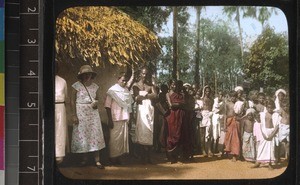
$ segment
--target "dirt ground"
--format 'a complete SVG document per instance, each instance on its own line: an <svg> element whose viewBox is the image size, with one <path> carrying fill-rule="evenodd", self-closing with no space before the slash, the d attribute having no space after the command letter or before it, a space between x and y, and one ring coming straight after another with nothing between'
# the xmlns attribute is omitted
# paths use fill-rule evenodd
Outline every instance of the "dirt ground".
<svg viewBox="0 0 300 185"><path fill-rule="evenodd" d="M236 163L227 158L222 158L220 154L213 157L204 157L201 155L195 155L193 161L185 162L179 161L178 163L172 164L165 158L165 153L161 152L162 153L151 152L153 164L146 164L148 165L141 164L139 159L129 156L124 156L122 160L122 165L114 166L112 165L106 166L104 170L98 169L94 166L92 161L87 165L83 167L78 166L79 160L74 157L69 157L69 159L65 161L64 165L59 167L59 169L62 175L70 179L106 180L208 180L215 179L213 180L236 179L267 179L279 176L285 171L287 164L284 160L272 170L269 169L267 165L263 165L259 168L252 169L253 163L239 160Z"/></svg>

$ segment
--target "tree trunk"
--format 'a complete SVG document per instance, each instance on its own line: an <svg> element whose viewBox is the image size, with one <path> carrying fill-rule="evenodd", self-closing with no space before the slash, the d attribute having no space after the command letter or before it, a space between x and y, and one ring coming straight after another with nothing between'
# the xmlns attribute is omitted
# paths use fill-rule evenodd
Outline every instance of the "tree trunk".
<svg viewBox="0 0 300 185"><path fill-rule="evenodd" d="M178 32L177 15L178 13L177 8L175 5L173 8L173 65L172 78L174 79L178 79L178 48L177 41L178 43L177 39L178 35L177 30Z"/></svg>
<svg viewBox="0 0 300 185"><path fill-rule="evenodd" d="M243 58L244 54L243 49L243 41L242 32L240 20L240 16L239 7L237 7L237 15L236 20L238 24L239 34L240 43L241 53L241 62L243 65Z"/></svg>
<svg viewBox="0 0 300 185"><path fill-rule="evenodd" d="M214 81L215 85L214 83L215 88L214 86L215 92L215 94L217 94L218 90L217 80L218 82L217 77L217 70L215 70L214 75L215 73Z"/></svg>
<svg viewBox="0 0 300 185"><path fill-rule="evenodd" d="M199 88L200 82L199 68L200 62L200 21L201 7L197 6L196 9L197 13L196 18L197 30L197 34L196 49L195 66L195 71L194 82L197 89Z"/></svg>
<svg viewBox="0 0 300 185"><path fill-rule="evenodd" d="M234 87L234 81L232 75L232 70L230 67L229 79L230 77L230 86L232 90Z"/></svg>

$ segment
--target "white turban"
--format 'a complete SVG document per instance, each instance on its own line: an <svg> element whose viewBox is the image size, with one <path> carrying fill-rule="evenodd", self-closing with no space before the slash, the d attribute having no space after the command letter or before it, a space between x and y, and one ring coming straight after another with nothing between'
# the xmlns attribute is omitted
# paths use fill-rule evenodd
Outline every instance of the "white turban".
<svg viewBox="0 0 300 185"><path fill-rule="evenodd" d="M237 88L236 86L234 90L236 91L236 92L240 90L241 91L243 91L243 87L241 86L237 86Z"/></svg>
<svg viewBox="0 0 300 185"><path fill-rule="evenodd" d="M203 99L205 95L205 91L208 87L211 91L211 88L207 85L205 86L204 86L202 91L202 95L201 99Z"/></svg>
<svg viewBox="0 0 300 185"><path fill-rule="evenodd" d="M284 93L282 94L286 95L286 91L282 89L278 89L275 93L275 95L277 98L279 93Z"/></svg>
<svg viewBox="0 0 300 185"><path fill-rule="evenodd" d="M284 93L282 94L286 95L286 91L283 89L278 89L275 93L276 98L275 99L275 107L276 107L274 111L279 111L280 109L280 105L278 97L279 93Z"/></svg>
<svg viewBox="0 0 300 185"><path fill-rule="evenodd" d="M247 108L246 115L247 115L251 113L253 114L257 111L254 110L256 109L250 108L248 110Z"/></svg>
<svg viewBox="0 0 300 185"><path fill-rule="evenodd" d="M188 83L184 83L183 85L184 87L188 86L192 86Z"/></svg>

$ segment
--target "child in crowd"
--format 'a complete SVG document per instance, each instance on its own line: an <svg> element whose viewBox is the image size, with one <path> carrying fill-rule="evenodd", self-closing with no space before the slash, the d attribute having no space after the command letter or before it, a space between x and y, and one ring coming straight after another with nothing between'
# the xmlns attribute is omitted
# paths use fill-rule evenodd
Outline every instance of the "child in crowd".
<svg viewBox="0 0 300 185"><path fill-rule="evenodd" d="M279 142L279 146L283 145L284 146L284 150L285 158L287 161L289 157L289 142L290 124L289 106L289 104L287 100L283 100L280 106L281 106L281 110L280 114L281 120L280 120L278 136ZM280 154L280 150L277 152ZM280 157L280 155L278 156Z"/></svg>
<svg viewBox="0 0 300 185"><path fill-rule="evenodd" d="M261 112L262 112L266 111L265 104L264 106L265 100L265 94L263 92L259 92L257 96L257 104L254 105L256 106L254 106L256 110L256 111Z"/></svg>
<svg viewBox="0 0 300 185"><path fill-rule="evenodd" d="M261 132L263 136L263 138L260 142L259 147L258 145L257 157L256 162L253 168L257 168L259 167L261 163L268 163L269 169L273 169L272 163L275 162L275 154L276 136L279 126L278 122L279 118L279 114L278 113L273 111L275 109L275 105L273 101L266 101L266 106L267 112L262 112L260 113L261 123Z"/></svg>
<svg viewBox="0 0 300 185"><path fill-rule="evenodd" d="M261 126L260 113L258 112L257 111L254 115L254 119L255 121L253 127L254 145L255 143L255 161L257 157L258 146L259 148L260 143L263 139L263 136L261 130Z"/></svg>
<svg viewBox="0 0 300 185"><path fill-rule="evenodd" d="M242 153L245 160L248 161L252 162L255 161L255 154L256 152L254 142L253 128L255 120L254 118L255 112L256 111L252 108L248 108L250 109L247 109L246 114L242 121L241 122L241 129L243 145L242 146Z"/></svg>

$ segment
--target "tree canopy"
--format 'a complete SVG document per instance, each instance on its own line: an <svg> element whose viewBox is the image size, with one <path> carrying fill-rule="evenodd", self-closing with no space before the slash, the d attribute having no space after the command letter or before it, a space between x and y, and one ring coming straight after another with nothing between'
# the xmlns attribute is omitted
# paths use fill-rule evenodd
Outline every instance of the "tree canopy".
<svg viewBox="0 0 300 185"><path fill-rule="evenodd" d="M250 49L250 53L245 62L244 68L244 72L247 77L253 80L253 85L259 86L267 88L278 88L287 87L289 80L289 76L286 74L289 74L288 48L287 37L282 34L275 34L274 30L270 27L266 27Z"/></svg>
<svg viewBox="0 0 300 185"><path fill-rule="evenodd" d="M114 7L74 7L63 11L59 16L56 22L56 30L55 43L56 59L60 61L74 62L83 61L83 62L97 66L105 66L105 63L108 62L114 65L123 66L130 64L137 64L153 60L160 54L161 50L157 36L144 26L138 22L132 19L126 14Z"/></svg>

